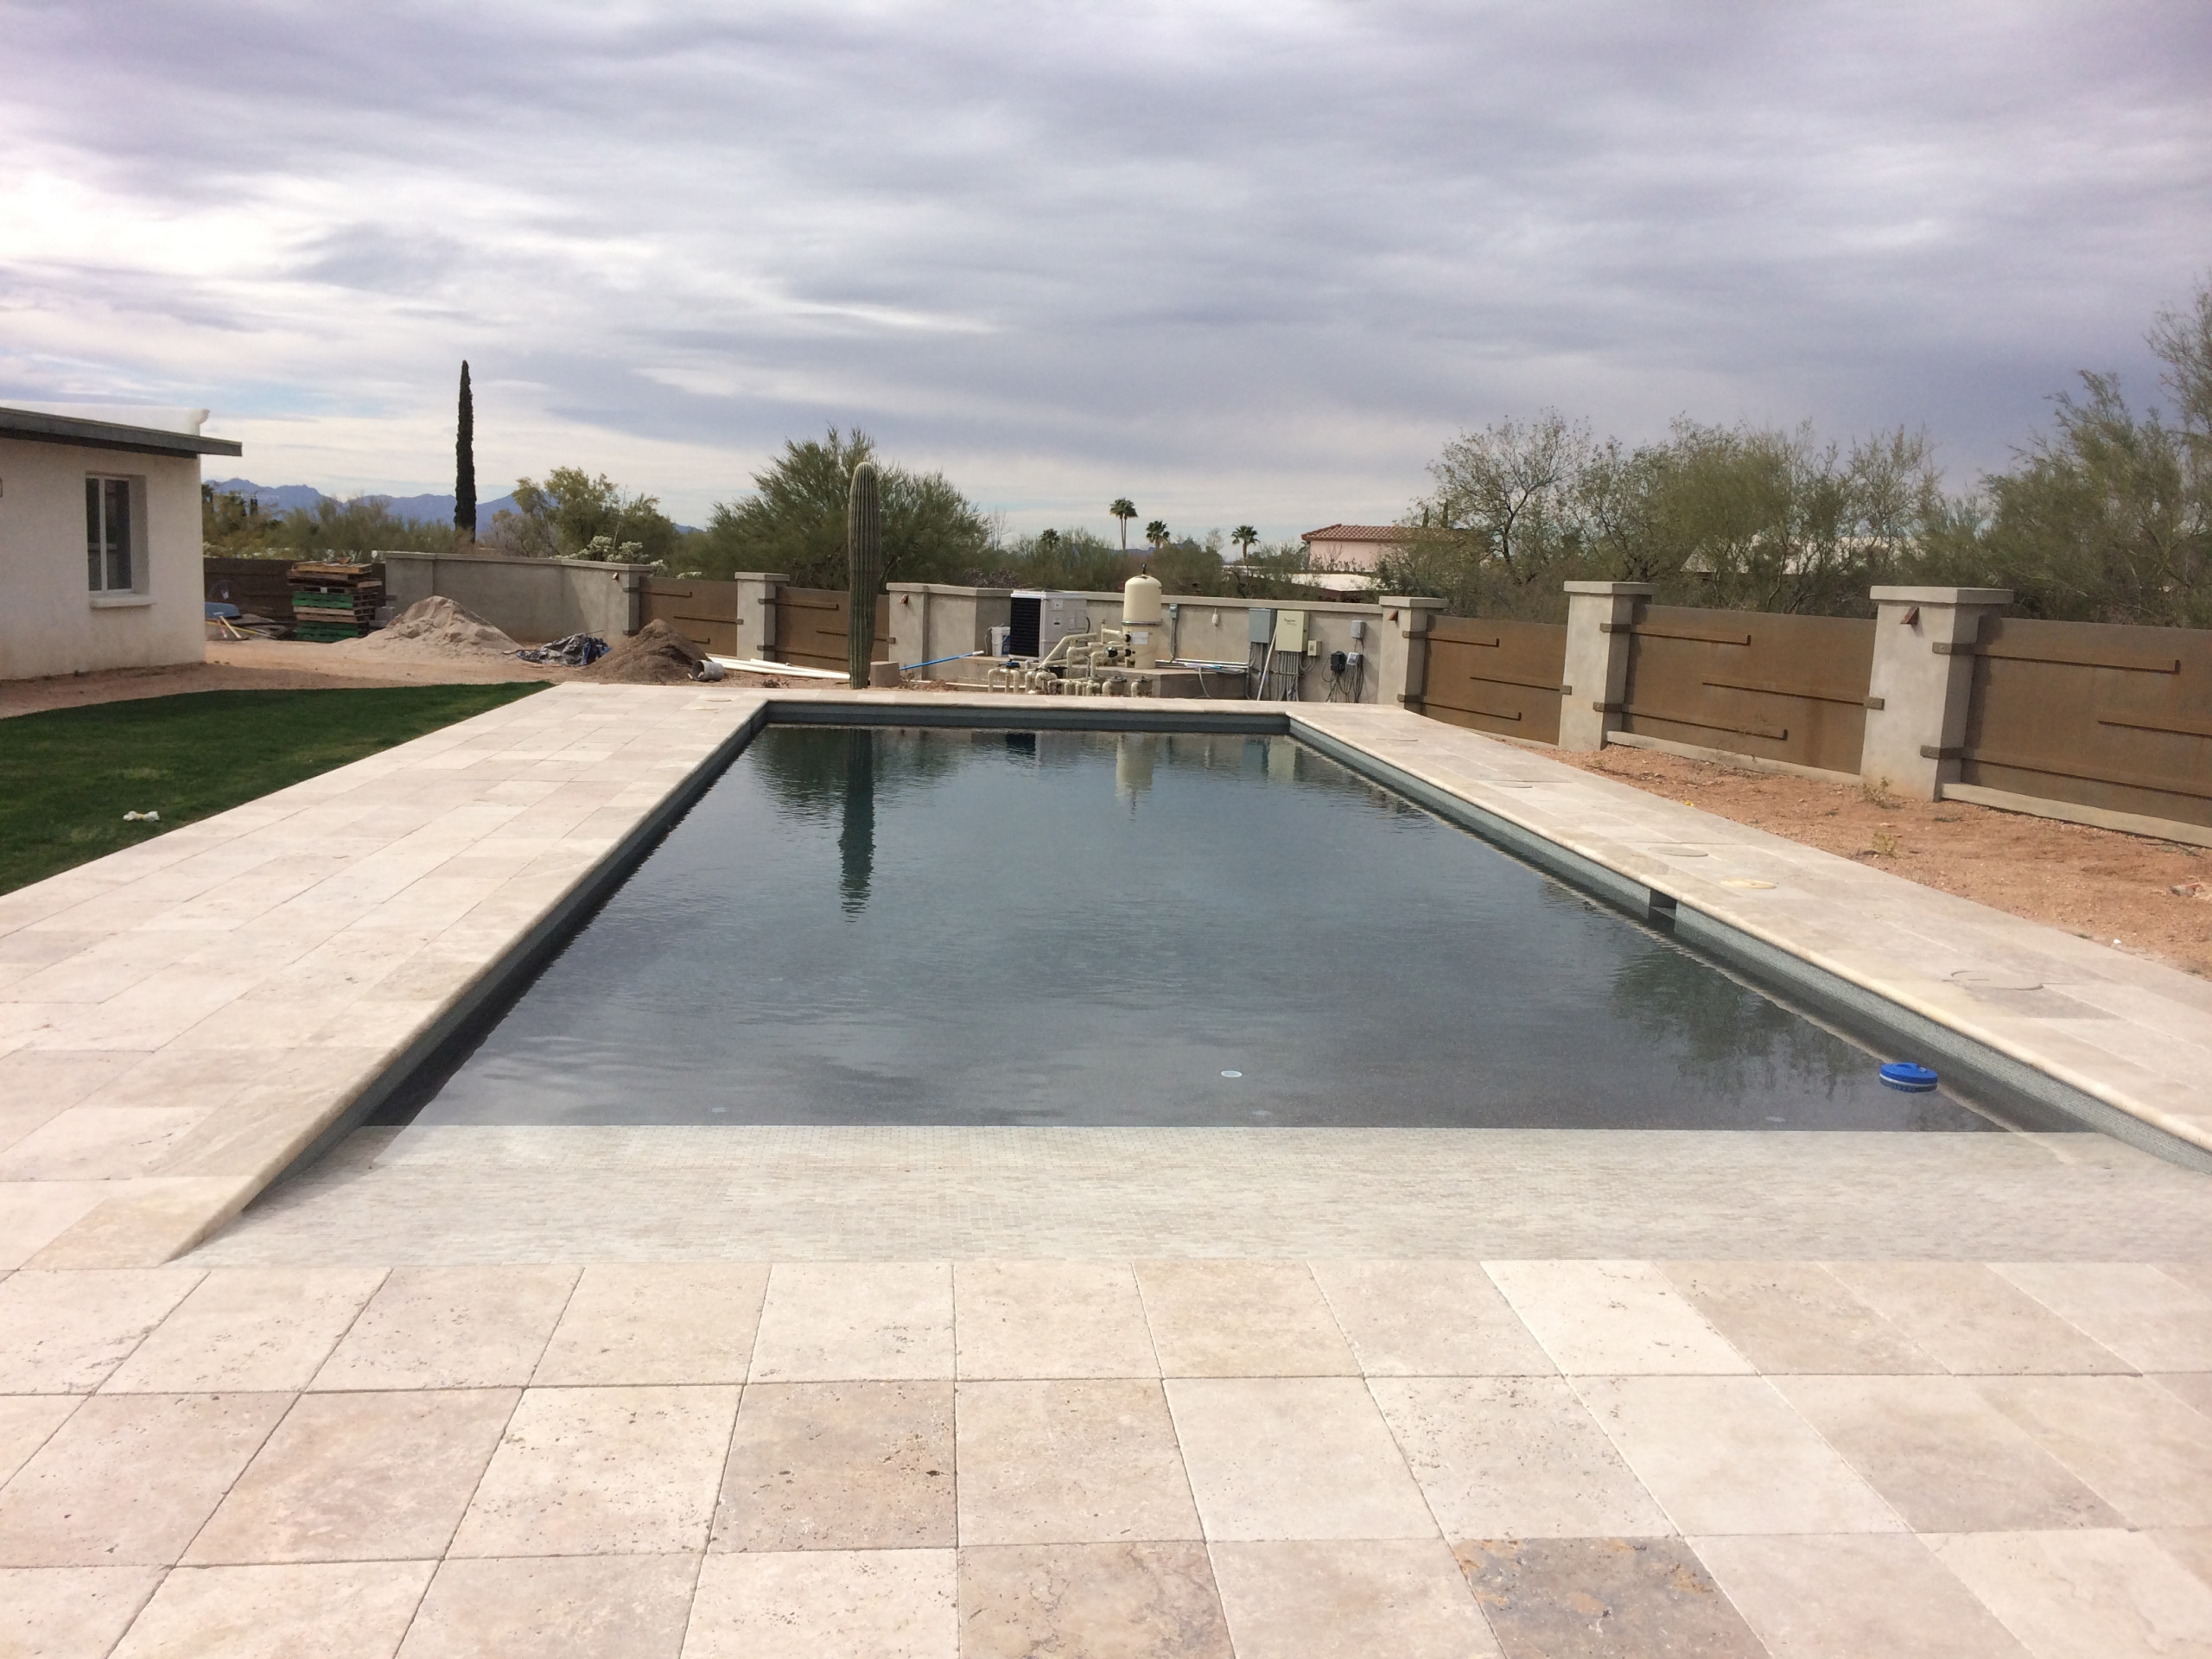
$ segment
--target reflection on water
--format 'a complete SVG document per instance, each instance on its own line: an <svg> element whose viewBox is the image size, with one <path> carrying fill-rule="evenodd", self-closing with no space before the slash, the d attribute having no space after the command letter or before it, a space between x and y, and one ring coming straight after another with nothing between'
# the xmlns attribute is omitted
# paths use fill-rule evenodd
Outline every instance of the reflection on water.
<svg viewBox="0 0 2212 1659"><path fill-rule="evenodd" d="M1878 1086L1876 1058L1652 935L1286 738L772 728L760 736L539 978L425 1109L424 1122L1359 1124L1681 1128L1973 1128L1987 1123L1942 1096L1902 1096Z"/></svg>
<svg viewBox="0 0 2212 1659"><path fill-rule="evenodd" d="M847 914L857 914L867 903L874 857L875 746L869 742L849 741L846 746L846 766L840 837L842 905Z"/></svg>

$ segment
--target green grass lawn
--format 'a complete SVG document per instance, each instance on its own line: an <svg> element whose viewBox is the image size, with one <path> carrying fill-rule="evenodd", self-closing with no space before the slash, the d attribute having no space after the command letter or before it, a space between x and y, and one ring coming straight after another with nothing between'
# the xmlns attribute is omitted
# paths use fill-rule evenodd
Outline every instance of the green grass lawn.
<svg viewBox="0 0 2212 1659"><path fill-rule="evenodd" d="M0 720L0 893L13 889L544 689L527 683L333 690L209 691L49 711ZM123 821L125 810L158 810L159 823Z"/></svg>

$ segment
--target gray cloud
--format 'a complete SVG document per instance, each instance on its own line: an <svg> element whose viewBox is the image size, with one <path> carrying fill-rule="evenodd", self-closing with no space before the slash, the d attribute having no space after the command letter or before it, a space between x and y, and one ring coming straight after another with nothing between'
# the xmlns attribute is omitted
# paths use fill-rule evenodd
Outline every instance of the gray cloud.
<svg viewBox="0 0 2212 1659"><path fill-rule="evenodd" d="M454 363L468 354L484 386L486 468L603 464L696 517L791 434L854 421L1025 523L1093 521L1116 493L1192 527L1249 519L1274 532L1399 510L1457 428L1554 404L1637 438L1675 416L1815 422L1833 432L1925 424L1961 479L2004 459L2078 366L2119 366L2151 391L2140 334L2212 264L2212 38L2197 8L2153 3L1630 7L1286 3L1141 7L574 5L28 4L0 0L16 90L0 120L15 181L0 184L1 394L166 393L213 404L259 455L341 471L302 482L439 487Z"/></svg>

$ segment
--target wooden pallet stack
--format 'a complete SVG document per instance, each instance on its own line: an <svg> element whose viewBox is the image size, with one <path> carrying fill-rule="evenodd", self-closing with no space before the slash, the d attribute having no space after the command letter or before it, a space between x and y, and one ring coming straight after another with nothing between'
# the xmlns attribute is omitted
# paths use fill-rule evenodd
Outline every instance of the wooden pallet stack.
<svg viewBox="0 0 2212 1659"><path fill-rule="evenodd" d="M303 641L332 642L359 637L373 628L375 615L384 601L384 585L372 565L334 563L301 563L291 565L289 580L296 638Z"/></svg>

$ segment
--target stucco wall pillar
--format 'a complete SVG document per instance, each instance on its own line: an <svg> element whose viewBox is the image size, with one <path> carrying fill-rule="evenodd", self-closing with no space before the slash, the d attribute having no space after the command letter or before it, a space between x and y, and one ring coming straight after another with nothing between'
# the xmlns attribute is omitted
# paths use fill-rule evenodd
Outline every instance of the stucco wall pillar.
<svg viewBox="0 0 2212 1659"><path fill-rule="evenodd" d="M1568 597L1567 632L1563 669L1558 747L1571 752L1594 752L1603 747L1606 733L1618 726L1626 683L1632 626L1637 610L1656 591L1650 584L1618 582L1568 582L1562 586Z"/></svg>
<svg viewBox="0 0 2212 1659"><path fill-rule="evenodd" d="M2012 601L2010 590L1961 588L1878 587L1870 590L1878 613L1860 765L1861 778L1913 800L1939 799L1942 784L1957 779L1972 685L1974 645L1984 616L1999 613Z"/></svg>
<svg viewBox="0 0 2212 1659"><path fill-rule="evenodd" d="M1381 599L1382 620L1375 645L1376 700L1386 707L1402 706L1415 713L1421 712L1426 687L1427 635L1433 617L1443 609L1446 601L1427 597L1394 596Z"/></svg>
<svg viewBox="0 0 2212 1659"><path fill-rule="evenodd" d="M781 573L736 573L732 579L737 585L736 652L741 659L775 661L776 633L775 602L778 590L789 578Z"/></svg>
<svg viewBox="0 0 2212 1659"><path fill-rule="evenodd" d="M931 638L932 601L931 584L893 582L887 584L890 626L889 647L892 662L900 666L917 665L931 659Z"/></svg>

